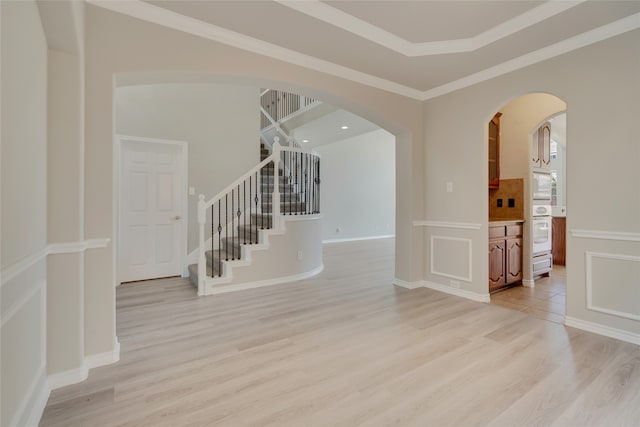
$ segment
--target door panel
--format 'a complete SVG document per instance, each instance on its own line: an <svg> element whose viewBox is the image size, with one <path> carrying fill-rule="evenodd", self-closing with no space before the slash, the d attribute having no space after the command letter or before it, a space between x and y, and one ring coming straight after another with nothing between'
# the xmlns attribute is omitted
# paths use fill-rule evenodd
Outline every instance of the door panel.
<svg viewBox="0 0 640 427"><path fill-rule="evenodd" d="M181 237L182 229L181 218L187 217L182 211L183 183L185 171L182 170L182 149L179 145L147 142L127 141L124 137L122 141L121 168L120 244L119 251L120 278L122 282L181 275Z"/></svg>

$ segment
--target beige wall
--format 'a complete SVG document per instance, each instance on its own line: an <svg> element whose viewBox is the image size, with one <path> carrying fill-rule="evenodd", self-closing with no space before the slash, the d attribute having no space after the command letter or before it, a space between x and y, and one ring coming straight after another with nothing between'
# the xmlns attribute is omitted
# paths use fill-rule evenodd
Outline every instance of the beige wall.
<svg viewBox="0 0 640 427"><path fill-rule="evenodd" d="M423 202L422 155L422 107L420 102L310 70L116 14L93 6L88 6L86 18L86 172L85 229L87 238L113 237L113 174L112 170L113 96L113 78L115 74L128 72L179 71L218 75L221 82L238 81L256 86L288 90L317 98L360 115L398 135L396 156L403 166L396 178L397 188L402 188L402 195L397 198L398 211L396 228L397 250L396 276L407 281L419 280L422 275L422 236L412 233L411 220L422 217ZM95 281L86 288L87 329L94 332L87 339L87 349L93 352L108 351L114 344L114 259L111 250L97 250L86 255L86 273Z"/></svg>
<svg viewBox="0 0 640 427"><path fill-rule="evenodd" d="M1 13L1 107L2 115L1 138L1 249L2 282L0 304L2 320L1 334L1 425L25 425L32 411L36 411L46 390L46 261L41 255L47 244L47 47L36 2L0 2ZM26 259L35 260L26 268L18 268L17 263Z"/></svg>
<svg viewBox="0 0 640 427"><path fill-rule="evenodd" d="M82 61L79 55L51 49L48 52L48 159L47 163L48 243L75 243L83 240L83 156ZM48 263L47 358L49 375L80 368L84 365L84 254L80 252L51 255Z"/></svg>
<svg viewBox="0 0 640 427"><path fill-rule="evenodd" d="M254 87L205 83L188 83L184 84L162 84L127 86L116 89L116 112L115 125L117 134L184 141L188 142L188 185L195 188L196 194L188 197L188 252L194 251L198 243L197 203L199 194L204 194L207 201L259 162L259 102L260 88Z"/></svg>
<svg viewBox="0 0 640 427"><path fill-rule="evenodd" d="M482 224L479 230L452 230L430 227L425 230L426 241L433 234L458 235L470 239L472 247L473 280L469 283L462 283L463 289L479 294L487 293L487 163L487 121L508 101L526 93L543 92L555 95L567 103L567 171L567 208L571 213L567 219L568 236L567 261L568 282L567 295L567 316L594 327L605 326L637 336L640 331L640 321L586 309L586 274L585 253L589 251L605 251L616 256L636 256L640 254L640 242L635 242L572 237L571 230L601 230L637 234L640 230L640 192L636 189L640 178L640 146L637 135L637 119L640 115L640 31L636 30L476 85L427 101L425 111L426 153L425 160L426 218L437 221L454 221ZM616 294L622 308L624 299L637 298L638 278L621 276L591 283L597 287L608 287ZM430 274L428 264L426 279L447 285L448 279ZM444 183L447 179L454 183L454 193L446 193ZM628 284L619 289L618 282L636 283L635 293Z"/></svg>
<svg viewBox="0 0 640 427"><path fill-rule="evenodd" d="M381 129L375 131L314 148L321 155L321 209L323 213L322 240L355 239L395 234L395 141L394 136Z"/></svg>

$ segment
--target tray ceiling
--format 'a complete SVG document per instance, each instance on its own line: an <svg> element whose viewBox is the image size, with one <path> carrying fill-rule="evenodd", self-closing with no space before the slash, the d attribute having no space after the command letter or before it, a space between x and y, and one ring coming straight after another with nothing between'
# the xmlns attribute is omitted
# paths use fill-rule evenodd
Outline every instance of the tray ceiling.
<svg viewBox="0 0 640 427"><path fill-rule="evenodd" d="M427 99L640 27L640 1L451 1L319 1L315 0L207 1L143 1L135 0L116 2L89 0L93 4L263 54L418 99Z"/></svg>

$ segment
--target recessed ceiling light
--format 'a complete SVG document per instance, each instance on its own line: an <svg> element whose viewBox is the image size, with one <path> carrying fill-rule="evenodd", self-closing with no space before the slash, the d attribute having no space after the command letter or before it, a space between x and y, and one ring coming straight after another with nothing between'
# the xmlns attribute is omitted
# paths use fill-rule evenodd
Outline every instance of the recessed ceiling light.
<svg viewBox="0 0 640 427"><path fill-rule="evenodd" d="M303 143L307 143L310 141L307 139L303 139L302 141Z"/></svg>
<svg viewBox="0 0 640 427"><path fill-rule="evenodd" d="M349 129L349 127L345 125L344 125L340 127L342 128L340 129L344 130Z"/></svg>

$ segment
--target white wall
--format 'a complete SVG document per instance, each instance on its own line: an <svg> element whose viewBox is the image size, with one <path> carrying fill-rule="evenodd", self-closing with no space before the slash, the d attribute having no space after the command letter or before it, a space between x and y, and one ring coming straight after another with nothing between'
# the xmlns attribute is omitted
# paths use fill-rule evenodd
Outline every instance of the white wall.
<svg viewBox="0 0 640 427"><path fill-rule="evenodd" d="M322 237L324 241L394 235L395 226L395 136L381 129L331 144L319 146L314 149L321 155L321 211L323 215Z"/></svg>
<svg viewBox="0 0 640 427"><path fill-rule="evenodd" d="M36 2L0 2L1 13L1 107L2 115L1 138L1 203L2 207L0 248L2 273L1 304L2 325L1 330L1 426L25 425L31 413L41 411L47 395L46 376L46 261L42 255L47 243L47 47Z"/></svg>
<svg viewBox="0 0 640 427"><path fill-rule="evenodd" d="M195 187L196 194L189 197L188 210L189 231L188 236L188 252L194 250L198 243L197 208L198 194L204 194L208 200L259 162L259 88L234 85L178 83L131 86L116 88L116 132L125 135L187 141L189 146L188 186Z"/></svg>
<svg viewBox="0 0 640 427"><path fill-rule="evenodd" d="M636 30L428 101L425 106L426 154L425 158L426 216L428 220L479 224L479 229L450 229L433 226L425 228L425 241L435 234L467 239L472 249L470 260L466 251L448 252L446 256L467 258L473 269L472 280L461 284L463 289L477 295L487 294L487 248L487 124L494 113L510 100L527 93L544 92L556 95L567 103L567 141L567 169L567 208L570 214L567 218L567 320L569 324L640 343L640 312L629 313L628 300L638 301L639 278L631 276L632 268L605 270L613 273L605 281L602 274L590 274L586 260L589 253L608 253L613 259L598 259L598 263L613 263L622 258L628 263L640 263L640 193L636 185L640 180L640 146L637 135L637 119L640 115L640 31ZM586 307L587 294L600 295L605 288L616 300L601 301L610 312ZM448 278L428 273L427 280L448 286ZM444 183L448 179L454 183L454 193L447 193ZM430 248L426 248L428 272ZM612 181L617 185L615 191L610 190Z"/></svg>

